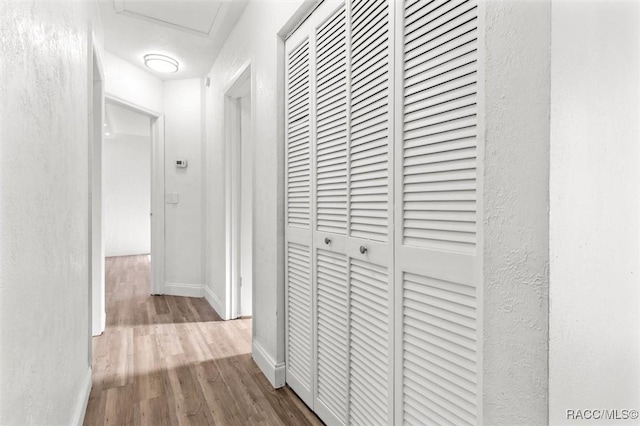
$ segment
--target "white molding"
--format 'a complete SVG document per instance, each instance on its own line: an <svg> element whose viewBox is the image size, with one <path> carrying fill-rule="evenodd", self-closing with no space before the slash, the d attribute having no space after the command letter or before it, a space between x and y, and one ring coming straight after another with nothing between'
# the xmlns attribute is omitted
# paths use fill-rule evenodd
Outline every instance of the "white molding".
<svg viewBox="0 0 640 426"><path fill-rule="evenodd" d="M164 290L163 294L172 296L176 296L191 297L200 298L204 297L205 290L203 289L205 288L204 284L178 283L174 283L166 282L164 285Z"/></svg>
<svg viewBox="0 0 640 426"><path fill-rule="evenodd" d="M297 28L303 24L306 20L322 2L322 0L304 0L296 11L283 26L277 34L284 42Z"/></svg>
<svg viewBox="0 0 640 426"><path fill-rule="evenodd" d="M226 281L225 308L223 317L227 319L238 318L240 314L240 301L241 287L240 283L241 253L241 214L240 210L242 158L240 154L241 138L241 123L240 98L245 95L246 85L248 81L251 95L252 110L254 104L252 74L252 57L240 66L231 79L225 87L224 114L225 156L225 202L226 272ZM252 113L251 124L252 129L255 115ZM251 145L253 146L253 133Z"/></svg>
<svg viewBox="0 0 640 426"><path fill-rule="evenodd" d="M234 98L239 98L243 95L237 92L243 85L246 81L246 80L251 78L252 58L245 61L237 70L229 81L225 87L224 91L225 95Z"/></svg>
<svg viewBox="0 0 640 426"><path fill-rule="evenodd" d="M73 412L73 416L70 423L72 425L82 426L83 425L89 398L92 386L92 372L91 368L88 368L78 395L77 401Z"/></svg>
<svg viewBox="0 0 640 426"><path fill-rule="evenodd" d="M165 131L164 114L152 120L152 151L151 156L152 160L151 175L151 284L150 289L151 294L163 294L162 288L165 281L165 230L166 226L165 217Z"/></svg>
<svg viewBox="0 0 640 426"><path fill-rule="evenodd" d="M286 371L284 362L276 363L275 361L256 340L253 340L252 345L252 357L262 372L273 387L277 389L283 387L285 384L285 373Z"/></svg>
<svg viewBox="0 0 640 426"><path fill-rule="evenodd" d="M221 301L213 291L207 286L205 286L204 291L204 296L210 305L223 320L227 320L229 318L225 318L225 314L224 307Z"/></svg>
<svg viewBox="0 0 640 426"><path fill-rule="evenodd" d="M105 97L104 70L100 50L96 42L93 24L89 21L87 43L88 99L88 177L88 241L87 252L89 261L88 266L88 305L89 313L88 366L92 361L92 336L99 335L104 331L106 322L104 264L104 228L103 173L102 163L103 149L103 136L102 132L105 112ZM95 123L98 118L100 123Z"/></svg>
<svg viewBox="0 0 640 426"><path fill-rule="evenodd" d="M135 256L151 256L151 255L150 251L142 252L142 253L137 250L133 250L130 252L127 250L125 250L121 252L111 253L105 256L105 258L114 258L118 257Z"/></svg>
<svg viewBox="0 0 640 426"><path fill-rule="evenodd" d="M153 118L158 118L164 115L158 112L139 105L133 103L127 100L115 95L109 93L105 93L105 99L111 103L129 109L142 113L149 116Z"/></svg>

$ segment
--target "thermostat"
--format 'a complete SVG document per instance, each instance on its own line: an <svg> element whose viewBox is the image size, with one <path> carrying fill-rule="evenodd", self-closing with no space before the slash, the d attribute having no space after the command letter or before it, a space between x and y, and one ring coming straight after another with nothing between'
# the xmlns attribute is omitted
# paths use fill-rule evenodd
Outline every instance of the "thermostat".
<svg viewBox="0 0 640 426"><path fill-rule="evenodd" d="M186 168L187 166L187 160L185 159L180 159L176 160L175 164L177 168Z"/></svg>

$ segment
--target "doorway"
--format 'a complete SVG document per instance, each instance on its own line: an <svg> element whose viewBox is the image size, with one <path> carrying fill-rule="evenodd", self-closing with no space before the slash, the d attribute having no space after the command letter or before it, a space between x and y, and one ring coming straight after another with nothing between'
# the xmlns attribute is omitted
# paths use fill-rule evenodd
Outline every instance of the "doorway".
<svg viewBox="0 0 640 426"><path fill-rule="evenodd" d="M150 170L150 209L147 213L150 217L150 259L151 265L150 294L164 294L164 288L164 162L164 118L162 114L138 106L118 98L105 94L102 82L102 72L97 60L94 64L90 105L91 109L90 130L91 139L89 157L89 232L90 240L89 249L90 269L89 273L90 287L89 303L91 311L91 334L94 336L102 334L106 326L105 293L105 244L104 221L104 184L103 180L104 170L104 141L105 133L110 133L105 118L105 100L110 106L114 105L146 116L150 126L151 151Z"/></svg>
<svg viewBox="0 0 640 426"><path fill-rule="evenodd" d="M227 158L227 273L229 286L227 306L231 308L227 318L251 317L253 308L253 286L254 282L253 267L253 215L254 195L253 138L251 66L247 63L238 73L226 91L225 104L225 118Z"/></svg>
<svg viewBox="0 0 640 426"><path fill-rule="evenodd" d="M156 112L107 94L105 98L108 104L116 106L146 117L150 122L151 150L150 163L150 209L148 213L150 218L150 261L151 265L150 294L157 295L164 294L165 258L165 200L164 196L165 188L165 161L164 138L164 116Z"/></svg>
<svg viewBox="0 0 640 426"><path fill-rule="evenodd" d="M104 233L105 257L114 257L151 254L151 117L132 109L123 107L108 101L105 108L103 155L103 175Z"/></svg>

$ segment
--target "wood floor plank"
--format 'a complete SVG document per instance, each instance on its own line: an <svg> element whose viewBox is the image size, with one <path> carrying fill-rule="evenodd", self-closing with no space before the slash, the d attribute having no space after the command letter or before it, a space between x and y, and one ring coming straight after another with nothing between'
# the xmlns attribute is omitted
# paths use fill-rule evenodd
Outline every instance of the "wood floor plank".
<svg viewBox="0 0 640 426"><path fill-rule="evenodd" d="M165 396L160 396L139 402L134 405L134 424L144 426L170 426L178 422L174 412L173 414L170 409L169 399Z"/></svg>
<svg viewBox="0 0 640 426"><path fill-rule="evenodd" d="M197 364L196 369L201 389L213 416L216 424L225 424L231 426L239 426L243 424L241 421L242 414L239 406L237 402L231 395L228 389L228 385L224 380L215 362L212 360Z"/></svg>
<svg viewBox="0 0 640 426"><path fill-rule="evenodd" d="M106 259L106 296L107 326L103 335L93 338L93 385L84 422L85 425L177 425L222 425L226 426L263 425L321 425L322 423L288 387L274 390L251 358L251 338L252 322L250 318L224 322L204 299L169 296L149 296L149 256L126 256Z"/></svg>

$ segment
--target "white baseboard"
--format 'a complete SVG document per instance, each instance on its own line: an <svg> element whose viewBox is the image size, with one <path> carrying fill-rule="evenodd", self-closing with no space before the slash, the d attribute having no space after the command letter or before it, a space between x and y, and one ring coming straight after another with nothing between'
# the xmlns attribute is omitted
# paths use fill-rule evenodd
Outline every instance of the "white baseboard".
<svg viewBox="0 0 640 426"><path fill-rule="evenodd" d="M144 249L128 250L124 250L115 252L105 253L105 258L115 257L138 256L150 255L150 248L146 248Z"/></svg>
<svg viewBox="0 0 640 426"><path fill-rule="evenodd" d="M252 343L252 355L254 360L264 375L275 389L285 386L285 366L284 362L278 363L270 356L258 342L254 340Z"/></svg>
<svg viewBox="0 0 640 426"><path fill-rule="evenodd" d="M211 289L206 285L204 291L205 298L216 312L222 319L226 320L229 318L225 318L225 312L224 307L220 300Z"/></svg>
<svg viewBox="0 0 640 426"><path fill-rule="evenodd" d="M92 372L91 368L89 368L82 382L80 392L79 392L75 408L74 408L72 420L70 424L73 425L82 426L83 425L89 398L92 386Z"/></svg>
<svg viewBox="0 0 640 426"><path fill-rule="evenodd" d="M164 294L174 296L193 297L200 298L204 297L204 284L194 284L172 283L166 282L164 285Z"/></svg>

